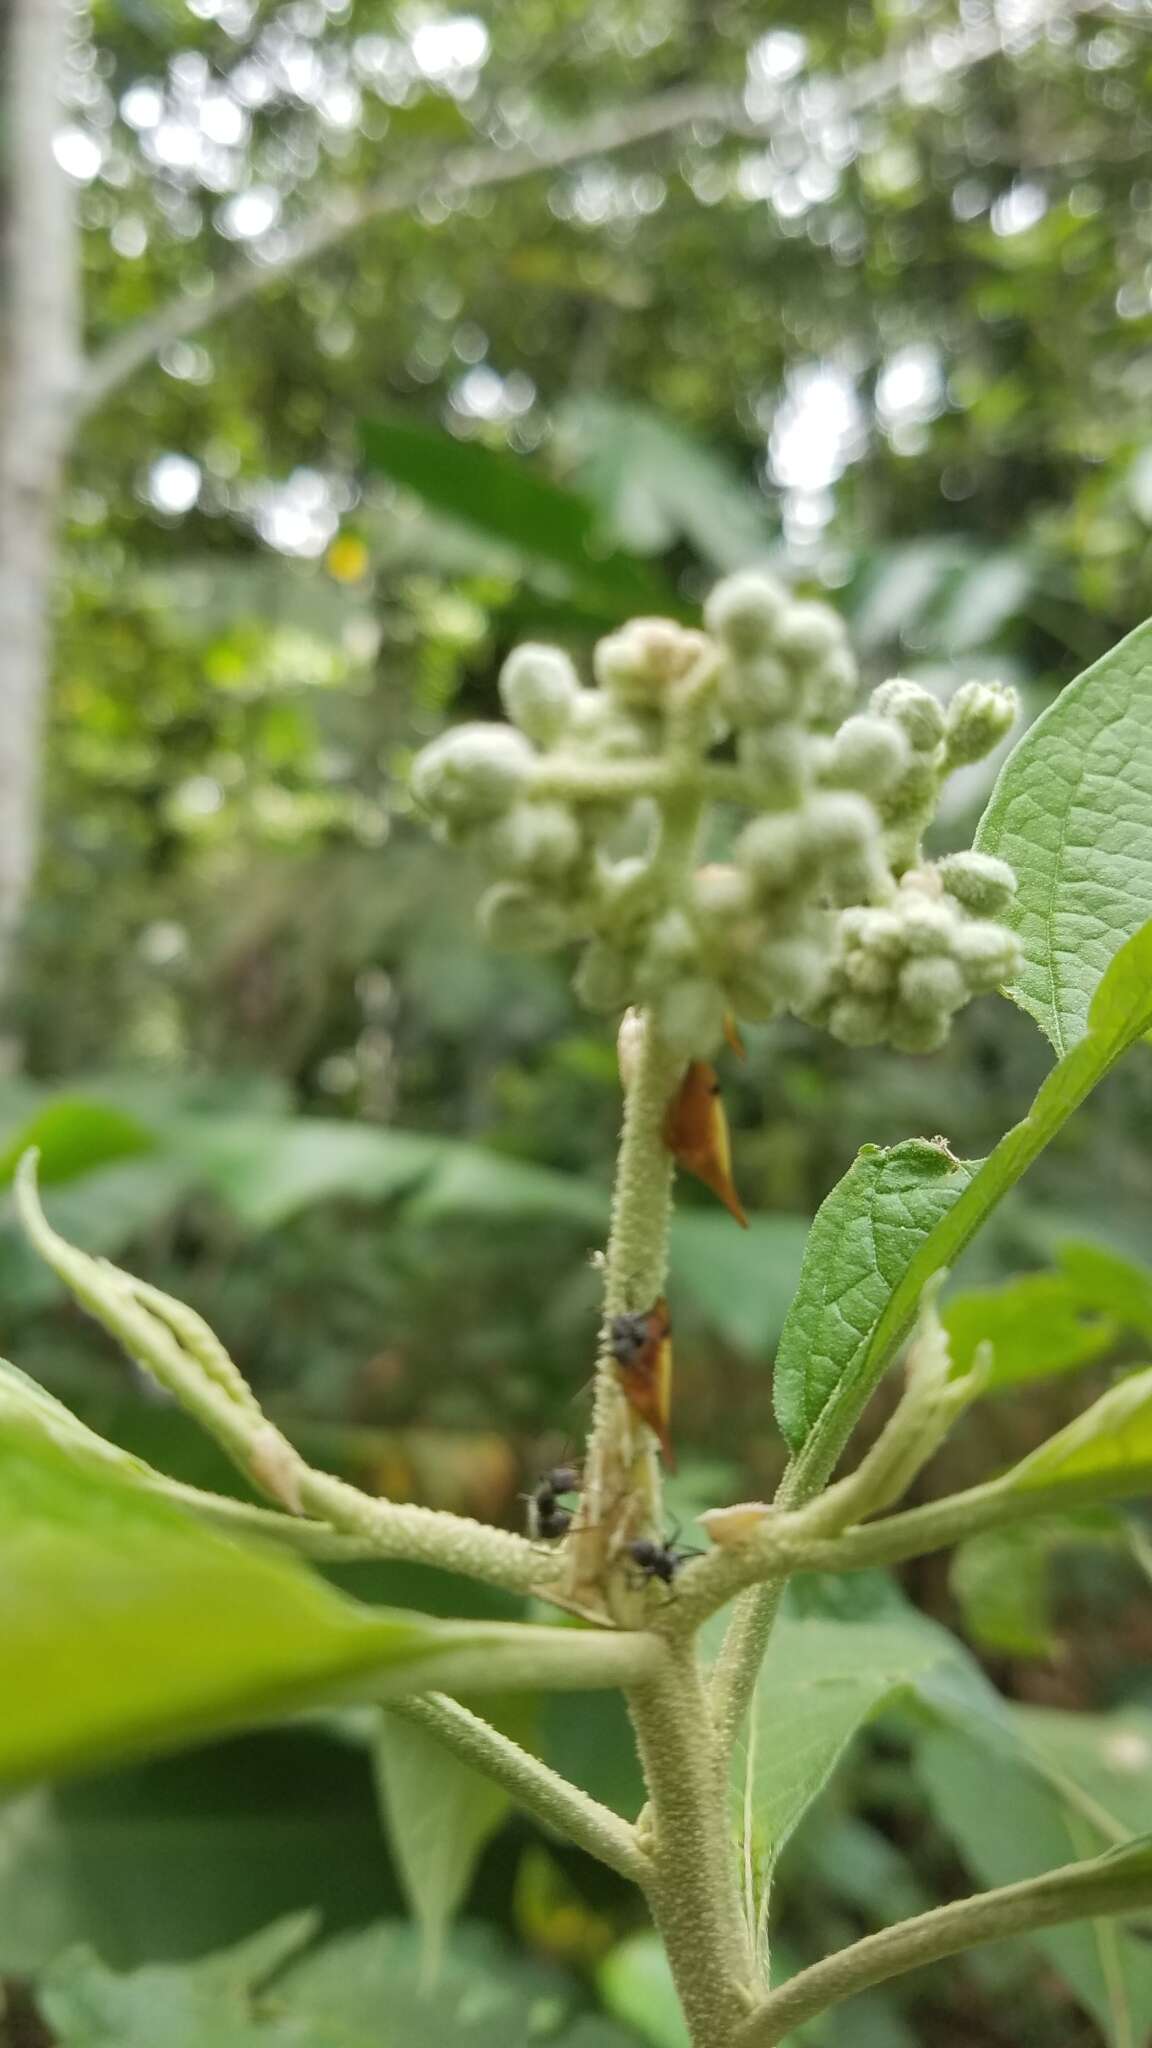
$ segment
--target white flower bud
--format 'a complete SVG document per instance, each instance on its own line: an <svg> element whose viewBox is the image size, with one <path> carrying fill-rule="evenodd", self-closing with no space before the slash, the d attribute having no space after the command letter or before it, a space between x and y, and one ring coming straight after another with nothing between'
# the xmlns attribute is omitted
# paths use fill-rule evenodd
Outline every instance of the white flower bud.
<svg viewBox="0 0 1152 2048"><path fill-rule="evenodd" d="M698 959L700 948L697 934L687 917L680 910L669 911L654 924L649 935L646 951L647 959L680 971L694 966Z"/></svg>
<svg viewBox="0 0 1152 2048"><path fill-rule="evenodd" d="M779 624L789 607L790 600L784 587L769 574L750 570L736 573L724 579L714 587L705 604L704 617L707 629L740 656L766 651L773 644Z"/></svg>
<svg viewBox="0 0 1152 2048"><path fill-rule="evenodd" d="M552 950L568 941L573 935L572 919L563 905L522 883L503 882L485 892L477 909L484 937L496 948L512 951L541 952Z"/></svg>
<svg viewBox="0 0 1152 2048"><path fill-rule="evenodd" d="M540 746L550 747L564 734L570 722L579 693L578 677L569 656L561 649L529 642L513 650L504 663L499 676L499 694L508 718Z"/></svg>
<svg viewBox="0 0 1152 2048"><path fill-rule="evenodd" d="M782 812L776 815L753 819L740 834L734 849L735 859L757 886L770 892L783 892L794 885L808 856L808 843L803 824L803 813Z"/></svg>
<svg viewBox="0 0 1152 2048"><path fill-rule="evenodd" d="M937 901L917 892L909 892L901 898L898 911L905 949L910 955L919 956L948 953L954 950L960 920L945 898Z"/></svg>
<svg viewBox="0 0 1152 2048"><path fill-rule="evenodd" d="M953 942L953 953L973 994L990 992L1013 979L1020 966L1020 946L1016 935L994 922L973 921L960 923Z"/></svg>
<svg viewBox="0 0 1152 2048"><path fill-rule="evenodd" d="M801 798L807 783L809 741L802 729L793 724L751 728L741 733L737 741L737 755L740 766L754 785L758 802L766 809L777 810L789 809Z"/></svg>
<svg viewBox="0 0 1152 2048"><path fill-rule="evenodd" d="M692 878L691 888L695 910L704 922L729 924L750 915L753 905L753 893L747 873L735 865L710 863L697 870Z"/></svg>
<svg viewBox="0 0 1152 2048"><path fill-rule="evenodd" d="M643 758L651 749L653 735L640 720L621 712L614 700L597 690L581 690L575 703L570 731L570 742L580 753L593 753L605 759L626 759Z"/></svg>
<svg viewBox="0 0 1152 2048"><path fill-rule="evenodd" d="M884 999L853 995L842 997L833 1004L828 1017L828 1028L831 1034L846 1045L862 1048L878 1044L885 1038L888 1024L889 1006Z"/></svg>
<svg viewBox="0 0 1152 2048"><path fill-rule="evenodd" d="M719 677L718 696L721 709L734 726L741 727L771 722L786 716L795 705L798 695L794 679L782 663L771 654L760 654L738 660L732 659L725 663Z"/></svg>
<svg viewBox="0 0 1152 2048"><path fill-rule="evenodd" d="M804 705L806 718L812 725L831 727L839 723L855 702L859 686L858 670L852 653L846 648L842 652L829 655L807 674L804 681Z"/></svg>
<svg viewBox="0 0 1152 2048"><path fill-rule="evenodd" d="M838 614L828 606L818 602L801 601L789 605L780 623L776 638L778 651L784 659L802 670L821 667L829 658L843 656L849 652L845 627Z"/></svg>
<svg viewBox="0 0 1152 2048"><path fill-rule="evenodd" d="M843 945L848 949L858 948L890 963L902 957L905 950L903 928L895 912L880 908L851 908L843 911L838 922Z"/></svg>
<svg viewBox="0 0 1152 2048"><path fill-rule="evenodd" d="M844 960L842 970L844 980L853 992L873 996L887 995L894 988L897 971L896 962L878 953L860 950L849 953Z"/></svg>
<svg viewBox="0 0 1152 2048"><path fill-rule="evenodd" d="M483 851L497 868L510 874L547 880L559 880L573 865L581 850L580 828L571 809L560 802L524 801L514 805L486 834Z"/></svg>
<svg viewBox="0 0 1152 2048"><path fill-rule="evenodd" d="M950 769L976 762L989 755L1011 731L1019 715L1019 701L1014 690L1000 683L976 680L962 685L954 694L948 707L946 726L947 760Z"/></svg>
<svg viewBox="0 0 1152 2048"><path fill-rule="evenodd" d="M743 962L730 974L727 985L730 1007L741 1020L754 1023L766 1023L778 1017L787 1006L784 994L772 976L764 971L759 960Z"/></svg>
<svg viewBox="0 0 1152 2048"><path fill-rule="evenodd" d="M868 796L881 796L896 783L909 764L910 748L904 730L893 721L862 714L846 719L832 739L829 759L824 772L826 780L859 791Z"/></svg>
<svg viewBox="0 0 1152 2048"><path fill-rule="evenodd" d="M873 807L864 796L849 792L818 794L810 800L804 812L804 835L809 852L820 862L858 854L879 845L879 822Z"/></svg>
<svg viewBox="0 0 1152 2048"><path fill-rule="evenodd" d="M889 1041L895 1050L911 1054L927 1054L940 1050L949 1038L951 1019L945 1012L926 1015L897 1007L893 1015L889 1032Z"/></svg>
<svg viewBox="0 0 1152 2048"><path fill-rule="evenodd" d="M945 954L910 959L900 971L898 983L898 999L900 1008L918 1016L949 1016L964 1005L969 993L964 974L954 959Z"/></svg>
<svg viewBox="0 0 1152 2048"><path fill-rule="evenodd" d="M945 855L937 865L942 884L949 894L971 912L979 916L994 918L1008 909L1016 893L1017 879L1010 865L995 857L974 850Z"/></svg>
<svg viewBox="0 0 1152 2048"><path fill-rule="evenodd" d="M512 802L531 769L534 754L525 737L504 725L472 723L450 729L422 750L412 764L410 781L414 796L424 808L458 824L480 823L500 815Z"/></svg>
<svg viewBox="0 0 1152 2048"><path fill-rule="evenodd" d="M660 1034L671 1050L687 1059L709 1057L722 1040L728 1003L723 990L713 981L700 977L694 977L670 984L659 999L657 1007Z"/></svg>
<svg viewBox="0 0 1152 2048"><path fill-rule="evenodd" d="M597 895L602 908L603 920L617 934L623 936L650 915L659 897L659 881L653 874L650 861L635 855L602 867L597 878Z"/></svg>
<svg viewBox="0 0 1152 2048"><path fill-rule="evenodd" d="M585 948L574 975L573 986L578 999L588 1008L597 1012L610 1014L625 1008L633 991L634 964L630 955L602 941L593 941Z"/></svg>
<svg viewBox="0 0 1152 2048"><path fill-rule="evenodd" d="M929 752L937 746L944 734L944 714L937 698L919 684L904 678L892 678L873 691L869 706L876 715L891 719L903 729L916 751Z"/></svg>
<svg viewBox="0 0 1152 2048"><path fill-rule="evenodd" d="M629 621L622 629L598 642L593 654L593 668L597 679L605 690L626 705L659 705L666 693L692 669L709 645L704 635L668 619L640 618Z"/></svg>
<svg viewBox="0 0 1152 2048"><path fill-rule="evenodd" d="M815 939L796 937L769 941L756 962L758 972L766 984L778 990L784 1006L794 1011L806 1011L823 995L828 980L829 964L827 951Z"/></svg>

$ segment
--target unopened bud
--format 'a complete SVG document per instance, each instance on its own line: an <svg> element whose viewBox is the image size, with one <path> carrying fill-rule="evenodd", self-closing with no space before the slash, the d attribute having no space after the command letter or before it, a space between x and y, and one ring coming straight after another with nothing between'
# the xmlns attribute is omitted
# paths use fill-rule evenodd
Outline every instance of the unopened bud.
<svg viewBox="0 0 1152 2048"><path fill-rule="evenodd" d="M736 860L758 886L773 893L785 891L796 882L808 854L808 843L799 812L783 812L776 815L756 818L747 825L737 840L734 851Z"/></svg>
<svg viewBox="0 0 1152 2048"><path fill-rule="evenodd" d="M725 1016L728 1006L724 991L714 982L702 977L694 977L670 984L658 1002L659 1033L671 1050L689 1059L706 1059L716 1050L724 1036Z"/></svg>
<svg viewBox="0 0 1152 2048"><path fill-rule="evenodd" d="M963 1006L967 999L969 991L964 974L954 959L945 954L910 959L900 971L898 983L899 1006L918 1016L948 1016Z"/></svg>
<svg viewBox="0 0 1152 2048"><path fill-rule="evenodd" d="M893 1015L889 1033L889 1041L895 1050L911 1054L928 1054L941 1049L949 1037L951 1018L947 1013L921 1014L898 1006Z"/></svg>
<svg viewBox="0 0 1152 2048"><path fill-rule="evenodd" d="M533 751L522 734L502 725L475 723L454 727L424 748L411 765L411 787L419 804L457 824L478 823L499 816L513 800L532 767Z"/></svg>
<svg viewBox="0 0 1152 2048"><path fill-rule="evenodd" d="M773 722L786 716L796 703L797 693L795 681L783 664L772 654L765 653L725 663L720 675L718 697L721 709L734 726L741 727Z"/></svg>
<svg viewBox="0 0 1152 2048"><path fill-rule="evenodd" d="M963 685L954 693L948 708L946 728L947 762L950 769L976 762L990 754L1011 731L1019 716L1019 701L1014 690L998 682L976 680Z"/></svg>
<svg viewBox="0 0 1152 2048"><path fill-rule="evenodd" d="M903 729L893 721L863 714L846 719L833 738L825 774L827 780L872 796L881 796L898 781L909 763L909 743Z"/></svg>
<svg viewBox="0 0 1152 2048"><path fill-rule="evenodd" d="M567 942L572 936L571 918L562 905L522 883L499 883L484 894L478 909L480 924L485 936L492 945L502 950L534 952L549 951Z"/></svg>
<svg viewBox="0 0 1152 2048"><path fill-rule="evenodd" d="M959 922L958 915L943 899L936 901L918 892L907 892L900 899L899 914L904 946L909 954L917 956L947 953L953 950Z"/></svg>
<svg viewBox="0 0 1152 2048"><path fill-rule="evenodd" d="M946 855L938 863L938 870L943 886L952 897L977 916L994 918L1008 909L1016 894L1017 882L1014 872L1006 862L977 850Z"/></svg>
<svg viewBox="0 0 1152 2048"><path fill-rule="evenodd" d="M519 802L490 829L484 843L484 852L497 868L511 874L553 880L560 878L571 868L581 849L580 830L572 811L560 802Z"/></svg>
<svg viewBox="0 0 1152 2048"><path fill-rule="evenodd" d="M749 914L753 905L753 894L748 874L734 864L710 863L697 870L692 879L692 892L695 909L703 920L723 924L738 921Z"/></svg>
<svg viewBox="0 0 1152 2048"><path fill-rule="evenodd" d="M777 635L777 648L782 657L799 669L817 668L830 658L841 656L848 652L846 630L838 614L822 603L802 601L790 605L780 623Z"/></svg>
<svg viewBox="0 0 1152 2048"><path fill-rule="evenodd" d="M631 994L634 977L633 963L629 955L602 941L592 941L584 950L574 975L573 988L579 1000L588 1008L599 1013L612 1014L625 1007Z"/></svg>
<svg viewBox="0 0 1152 2048"><path fill-rule="evenodd" d="M858 670L852 653L846 648L839 652L830 654L808 672L804 682L804 708L807 721L815 727L833 727L838 725L855 702L859 686Z"/></svg>
<svg viewBox="0 0 1152 2048"><path fill-rule="evenodd" d="M790 604L788 593L780 583L769 574L755 571L741 571L724 579L714 587L705 604L704 616L707 629L740 656L762 653L772 646L780 623Z"/></svg>
<svg viewBox="0 0 1152 2048"><path fill-rule="evenodd" d="M784 723L746 729L737 739L737 755L740 766L754 786L757 802L767 810L787 810L801 799L808 777L809 738L799 726Z"/></svg>
<svg viewBox="0 0 1152 2048"><path fill-rule="evenodd" d="M668 691L694 667L709 645L704 635L665 618L640 618L629 621L621 630L599 641L593 655L594 674L604 689L624 704L645 706L659 704Z"/></svg>
<svg viewBox="0 0 1152 2048"><path fill-rule="evenodd" d="M515 648L504 663L499 676L499 693L508 718L540 746L551 746L562 736L569 724L580 692L575 668L563 649L530 643Z"/></svg>
<svg viewBox="0 0 1152 2048"><path fill-rule="evenodd" d="M1020 966L1020 946L1016 936L1004 927L992 922L974 921L961 924L955 938L953 951L973 994L990 992L1013 979Z"/></svg>
<svg viewBox="0 0 1152 2048"><path fill-rule="evenodd" d="M938 699L921 685L905 678L892 678L873 691L870 701L871 710L878 716L891 719L903 729L913 747L919 752L929 752L937 746L944 734L944 715Z"/></svg>
<svg viewBox="0 0 1152 2048"><path fill-rule="evenodd" d="M828 1017L828 1029L832 1035L848 1046L862 1048L878 1044L885 1038L890 1005L882 999L854 995L842 997L834 1003Z"/></svg>

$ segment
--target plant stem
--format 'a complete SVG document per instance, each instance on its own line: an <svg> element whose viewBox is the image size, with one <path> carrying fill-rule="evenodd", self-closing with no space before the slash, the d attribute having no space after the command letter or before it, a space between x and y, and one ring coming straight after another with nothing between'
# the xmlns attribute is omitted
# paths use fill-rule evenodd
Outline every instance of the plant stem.
<svg viewBox="0 0 1152 2048"><path fill-rule="evenodd" d="M500 1784L521 1805L602 1862L644 1889L652 1879L650 1860L638 1847L634 1829L609 1809L587 1795L460 1703L437 1693L394 1701L386 1709L426 1728L460 1758Z"/></svg>
<svg viewBox="0 0 1152 2048"><path fill-rule="evenodd" d="M930 1965L973 1946L1079 1919L1141 1910L1152 1900L1152 1873L1145 1858L1143 1868L1114 1853L990 1892L966 1898L876 1933L806 1969L771 1995L734 2034L734 2048L774 2048L804 2023L843 2000L901 1974ZM1115 1860L1114 1875L1106 1867Z"/></svg>
<svg viewBox="0 0 1152 2048"><path fill-rule="evenodd" d="M674 1164L662 1134L667 1105L684 1063L661 1042L650 1014L643 1013L633 1071L626 1084L624 1117L605 1267L604 1316L596 1375L592 1425L585 1459L581 1514L566 1547L570 1568L569 1591L580 1600L602 1585L628 1537L661 1527L659 1471L653 1434L632 1410L622 1390L611 1346L611 1319L621 1313L651 1308L665 1284Z"/></svg>
<svg viewBox="0 0 1152 2048"><path fill-rule="evenodd" d="M786 1584L786 1574L780 1573L747 1591L738 1602L713 1671L709 1692L710 1711L724 1758L730 1757L752 1699Z"/></svg>
<svg viewBox="0 0 1152 2048"><path fill-rule="evenodd" d="M741 1907L735 1860L730 1844L726 1767L714 1734L693 1644L667 1645L654 1675L630 1693L629 1702L649 1794L648 1826L652 1834L650 1899L695 2048L729 2048L751 2002L754 1973L750 1942Z"/></svg>

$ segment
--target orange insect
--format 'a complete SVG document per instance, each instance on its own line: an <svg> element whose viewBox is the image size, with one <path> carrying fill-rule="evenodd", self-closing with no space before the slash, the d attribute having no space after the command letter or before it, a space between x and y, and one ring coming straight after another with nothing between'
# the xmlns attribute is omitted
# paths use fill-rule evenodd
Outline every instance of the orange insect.
<svg viewBox="0 0 1152 2048"><path fill-rule="evenodd" d="M671 1327L667 1301L661 1296L648 1311L618 1313L609 1322L609 1344L622 1389L630 1406L656 1436L669 1471L675 1470L675 1457L669 1434L672 1364Z"/></svg>
<svg viewBox="0 0 1152 2048"><path fill-rule="evenodd" d="M680 1167L702 1181L718 1198L742 1227L747 1228L747 1218L732 1180L730 1136L716 1072L709 1062L696 1059L689 1064L680 1087L668 1106L664 1121L663 1140Z"/></svg>

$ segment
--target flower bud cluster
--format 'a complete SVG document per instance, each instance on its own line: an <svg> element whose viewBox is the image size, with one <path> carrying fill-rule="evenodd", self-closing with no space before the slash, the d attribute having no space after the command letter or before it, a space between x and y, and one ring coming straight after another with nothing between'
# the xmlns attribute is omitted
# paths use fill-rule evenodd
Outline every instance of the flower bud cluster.
<svg viewBox="0 0 1152 2048"><path fill-rule="evenodd" d="M719 1043L728 1014L756 1022L789 1012L822 1024L845 1043L930 1051L945 1040L952 1015L971 997L1012 977L1016 942L996 920L1010 903L1015 881L1005 864L971 852L926 865L920 843L945 775L994 748L1016 715L1013 694L992 683L965 684L946 707L922 686L898 677L874 691L867 711L856 711L857 673L842 623L826 605L796 600L768 575L746 572L725 579L708 598L702 632L665 619L635 619L597 644L589 689L561 649L523 645L504 663L499 690L510 724L456 726L423 750L412 767L412 791L443 833L475 854L496 878L479 905L482 927L493 944L534 951L581 945L574 986L586 1006L609 1015L641 1003L656 1011L664 1037L687 1057L706 1057ZM716 799L708 843L721 836L723 857L696 864L703 810Z"/></svg>

